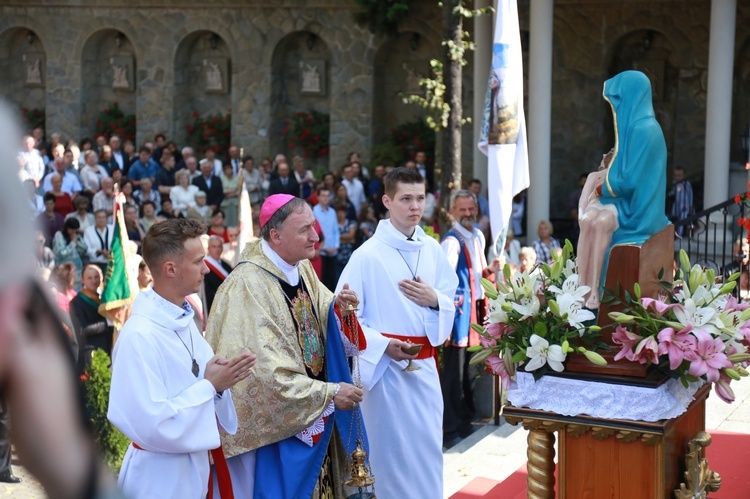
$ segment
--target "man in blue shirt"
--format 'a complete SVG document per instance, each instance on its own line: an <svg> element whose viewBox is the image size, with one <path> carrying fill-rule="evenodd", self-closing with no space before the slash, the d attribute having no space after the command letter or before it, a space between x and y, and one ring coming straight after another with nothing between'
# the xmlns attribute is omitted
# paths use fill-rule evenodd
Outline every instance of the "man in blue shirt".
<svg viewBox="0 0 750 499"><path fill-rule="evenodd" d="M139 181L143 178L150 178L153 184L160 168L159 164L151 158L151 152L149 148L143 145L139 150L139 159L132 164L128 172L128 178L134 180Z"/></svg>
<svg viewBox="0 0 750 499"><path fill-rule="evenodd" d="M320 251L323 266L322 271L322 283L331 290L335 289L337 277L336 272L336 257L340 244L340 235L337 217L336 210L330 207L330 197L331 193L328 188L323 187L318 189L317 193L318 197L318 203L313 209L314 216L320 225L324 235L324 239Z"/></svg>

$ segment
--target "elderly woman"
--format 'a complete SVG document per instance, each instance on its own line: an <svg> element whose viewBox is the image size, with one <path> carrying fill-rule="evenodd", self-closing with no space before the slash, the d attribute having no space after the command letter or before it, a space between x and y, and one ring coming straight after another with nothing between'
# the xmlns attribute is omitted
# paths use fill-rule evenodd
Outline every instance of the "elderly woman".
<svg viewBox="0 0 750 499"><path fill-rule="evenodd" d="M537 240L533 242L533 247L536 253L537 259L540 262L551 264L553 263L553 249L561 247L558 241L552 237L553 231L553 227L550 221L546 220L541 220L538 224L537 230L538 238Z"/></svg>
<svg viewBox="0 0 750 499"><path fill-rule="evenodd" d="M90 362L91 356L96 349L101 349L111 356L113 336L113 326L107 324L107 320L99 314L98 309L100 302L100 287L103 279L101 269L95 265L87 265L84 269L82 275L83 286L76 296L70 302L70 316L77 336L79 340L79 357L85 365Z"/></svg>
<svg viewBox="0 0 750 499"><path fill-rule="evenodd" d="M55 207L54 211L58 213L64 217L68 214L74 211L74 208L71 196L66 192L62 190L62 177L58 174L54 174L50 177L50 181L52 188L48 193L55 196Z"/></svg>
<svg viewBox="0 0 750 499"><path fill-rule="evenodd" d="M220 176L222 184L224 195L220 208L225 214L225 226L238 226L239 188L238 176L234 174L232 163L228 162L223 166L223 172Z"/></svg>
<svg viewBox="0 0 750 499"><path fill-rule="evenodd" d="M68 218L65 222L62 230L56 233L53 239L53 250L55 254L55 260L57 265L69 262L73 264L76 270L74 284L76 288L80 285L81 279L81 273L83 266L83 258L85 258L88 249L83 237L79 235L80 224L77 218Z"/></svg>
<svg viewBox="0 0 750 499"><path fill-rule="evenodd" d="M84 193L91 197L93 197L101 188L101 180L110 176L107 169L101 165L97 163L97 156L95 152L91 150L89 150L84 153L85 167L84 165L80 172L81 182L83 186Z"/></svg>
<svg viewBox="0 0 750 499"><path fill-rule="evenodd" d="M173 206L174 215L185 217L189 209L195 206L195 194L199 191L198 187L190 183L190 175L187 169L183 169L176 172L175 177L176 185L170 190L170 198Z"/></svg>

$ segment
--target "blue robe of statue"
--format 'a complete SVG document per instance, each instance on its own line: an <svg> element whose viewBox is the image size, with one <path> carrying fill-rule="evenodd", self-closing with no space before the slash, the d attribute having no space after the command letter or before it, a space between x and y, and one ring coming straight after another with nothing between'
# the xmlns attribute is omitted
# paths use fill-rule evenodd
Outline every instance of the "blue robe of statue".
<svg viewBox="0 0 750 499"><path fill-rule="evenodd" d="M670 224L665 214L666 174L666 146L663 134L653 112L651 83L647 76L638 71L625 71L606 81L604 85L603 96L610 103L613 113L615 128L615 142L614 155L603 186L600 201L604 204L611 204L617 207L619 227L613 234L601 274L601 285L605 280L610 250L617 244L633 244L640 245Z"/></svg>

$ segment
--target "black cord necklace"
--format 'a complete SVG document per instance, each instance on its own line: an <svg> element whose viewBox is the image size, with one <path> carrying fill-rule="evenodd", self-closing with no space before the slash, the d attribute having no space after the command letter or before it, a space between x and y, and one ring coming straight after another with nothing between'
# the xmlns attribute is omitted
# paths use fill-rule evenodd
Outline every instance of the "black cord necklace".
<svg viewBox="0 0 750 499"><path fill-rule="evenodd" d="M403 255L399 249L396 250L399 254L412 275L412 280L416 282L417 280L417 275L420 257L421 255L421 248L418 252L418 256L415 269L413 271Z"/></svg>
<svg viewBox="0 0 750 499"><path fill-rule="evenodd" d="M175 333L180 341L184 345L190 356L192 361L192 366L191 370L194 376L198 377L200 371L199 366L194 356L194 347L193 343L192 334L190 330L188 329L190 336L191 346L190 350L175 329Z"/></svg>

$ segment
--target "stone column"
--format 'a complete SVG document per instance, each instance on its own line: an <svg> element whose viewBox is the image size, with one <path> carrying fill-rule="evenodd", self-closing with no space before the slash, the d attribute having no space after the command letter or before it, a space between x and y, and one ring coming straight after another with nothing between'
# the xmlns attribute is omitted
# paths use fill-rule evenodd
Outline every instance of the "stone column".
<svg viewBox="0 0 750 499"><path fill-rule="evenodd" d="M487 170L488 166L488 158L477 149L477 144L481 135L481 130L489 73L491 68L493 40L494 17L493 13L474 18L474 27L476 48L474 55L473 75L474 79L473 92L474 99L473 106L473 132L474 136L472 144L473 150L473 177L482 180L484 190L487 186L488 176ZM488 0L476 0L475 8L480 9L494 4L496 8L496 1Z"/></svg>
<svg viewBox="0 0 750 499"><path fill-rule="evenodd" d="M553 12L553 0L536 0L531 2L530 17L529 96L529 114L527 124L530 174L531 182L527 203L527 237L529 241L534 239L537 225L540 220L549 218L550 196L550 155L552 56Z"/></svg>
<svg viewBox="0 0 750 499"><path fill-rule="evenodd" d="M708 74L705 156L704 207L710 207L727 200L729 193L729 154L731 135L732 97L736 7L736 0L712 0L711 5Z"/></svg>

